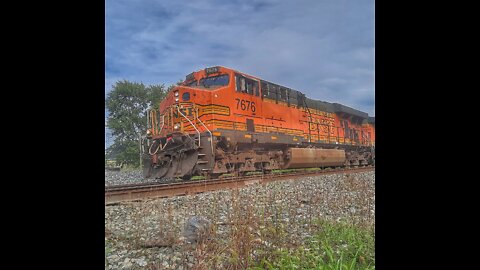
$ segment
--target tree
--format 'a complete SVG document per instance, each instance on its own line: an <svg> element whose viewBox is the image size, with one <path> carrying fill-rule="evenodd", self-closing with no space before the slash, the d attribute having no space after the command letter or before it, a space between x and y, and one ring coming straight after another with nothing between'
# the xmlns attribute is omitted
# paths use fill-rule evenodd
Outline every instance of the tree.
<svg viewBox="0 0 480 270"><path fill-rule="evenodd" d="M157 110L159 109L159 105L161 101L165 97L166 93L170 90L170 86L166 91L164 84L160 84L162 85L151 85L147 87L148 95L148 99L150 102L150 107L153 109Z"/></svg>
<svg viewBox="0 0 480 270"><path fill-rule="evenodd" d="M107 126L112 132L114 138L114 142L107 150L107 155L111 158L115 158L118 163L124 162L136 166L141 165L139 160L140 152L139 142L143 134L145 134L147 127L147 122L146 114L148 108L158 108L160 101L166 96L166 90L164 85L154 85L146 86L142 83L131 82L126 80L121 81L117 81L107 96L106 103L106 107L109 111L109 115L107 119Z"/></svg>

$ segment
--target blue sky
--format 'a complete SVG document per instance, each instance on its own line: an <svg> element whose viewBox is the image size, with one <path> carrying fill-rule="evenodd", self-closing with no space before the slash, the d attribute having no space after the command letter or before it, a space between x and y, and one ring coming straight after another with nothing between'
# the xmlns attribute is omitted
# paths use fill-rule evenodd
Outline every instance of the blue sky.
<svg viewBox="0 0 480 270"><path fill-rule="evenodd" d="M210 66L222 65L304 92L308 97L325 101L341 103L366 112L371 116L375 116L374 53L374 0L300 0L292 1L258 0L229 1L205 0L200 1L106 0L105 94L116 81L123 79L150 84L172 84L194 71Z"/></svg>

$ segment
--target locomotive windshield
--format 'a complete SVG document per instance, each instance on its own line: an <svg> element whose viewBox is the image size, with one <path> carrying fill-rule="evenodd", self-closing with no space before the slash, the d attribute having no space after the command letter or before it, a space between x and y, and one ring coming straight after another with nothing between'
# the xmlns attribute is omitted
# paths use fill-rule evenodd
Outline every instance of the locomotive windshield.
<svg viewBox="0 0 480 270"><path fill-rule="evenodd" d="M201 88L208 88L206 89L217 88L223 86L227 86L229 83L229 77L228 73L223 75L215 76L204 78L201 79L196 87ZM195 85L190 85L191 87L195 87Z"/></svg>
<svg viewBox="0 0 480 270"><path fill-rule="evenodd" d="M197 84L197 80L195 80L191 82L186 85L190 87L195 87Z"/></svg>

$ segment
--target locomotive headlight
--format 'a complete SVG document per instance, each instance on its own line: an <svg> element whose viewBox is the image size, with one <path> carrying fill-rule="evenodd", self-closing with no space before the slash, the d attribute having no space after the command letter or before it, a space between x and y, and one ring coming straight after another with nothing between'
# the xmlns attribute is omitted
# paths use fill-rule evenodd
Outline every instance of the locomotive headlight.
<svg viewBox="0 0 480 270"><path fill-rule="evenodd" d="M179 128L179 124L175 124L174 127L175 131L176 130Z"/></svg>
<svg viewBox="0 0 480 270"><path fill-rule="evenodd" d="M177 96L175 99L175 102L178 102L179 100L179 98Z"/></svg>
<svg viewBox="0 0 480 270"><path fill-rule="evenodd" d="M149 134L150 136L151 132L148 128L147 133L148 136Z"/></svg>
<svg viewBox="0 0 480 270"><path fill-rule="evenodd" d="M179 96L179 92L177 91L175 91L174 94L175 97L178 97Z"/></svg>

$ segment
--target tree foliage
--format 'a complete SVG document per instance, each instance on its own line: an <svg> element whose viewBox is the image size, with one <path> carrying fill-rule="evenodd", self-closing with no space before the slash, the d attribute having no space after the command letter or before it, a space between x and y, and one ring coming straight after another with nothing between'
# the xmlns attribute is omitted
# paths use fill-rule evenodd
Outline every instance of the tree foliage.
<svg viewBox="0 0 480 270"><path fill-rule="evenodd" d="M112 132L114 138L114 142L107 150L107 154L109 158L114 158L119 162L125 162L137 166L139 165L139 157L140 153L139 144L139 139L145 133L147 128L146 117L147 110L150 108L158 109L160 101L165 97L167 91L165 85L152 85L146 86L142 83L132 82L124 80L122 81L117 81L107 96L106 101L106 107L109 112L107 120L107 126Z"/></svg>

